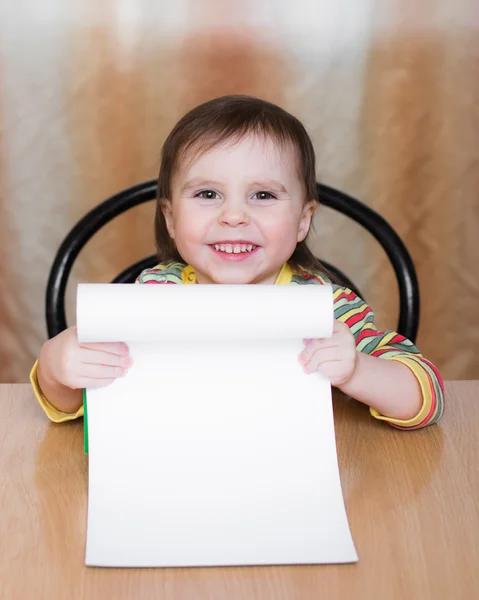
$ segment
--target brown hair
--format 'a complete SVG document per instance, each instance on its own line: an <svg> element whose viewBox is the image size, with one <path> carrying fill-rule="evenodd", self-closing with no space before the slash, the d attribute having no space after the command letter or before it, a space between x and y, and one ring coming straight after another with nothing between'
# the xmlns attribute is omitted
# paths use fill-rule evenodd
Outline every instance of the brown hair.
<svg viewBox="0 0 479 600"><path fill-rule="evenodd" d="M237 141L249 134L257 134L272 138L280 144L292 146L296 152L300 177L304 186L305 200L318 200L315 169L315 152L309 136L301 122L283 109L273 104L257 98L241 95L230 95L210 100L193 109L180 119L167 138L163 147L158 183L158 190L155 220L155 234L158 258L160 262L172 260L182 262L174 241L169 235L163 210L165 202L171 199L171 189L172 179L180 159L192 151L196 154L205 152L214 147L230 140ZM309 249L305 241L298 243L289 262L294 266L327 272L320 262Z"/></svg>

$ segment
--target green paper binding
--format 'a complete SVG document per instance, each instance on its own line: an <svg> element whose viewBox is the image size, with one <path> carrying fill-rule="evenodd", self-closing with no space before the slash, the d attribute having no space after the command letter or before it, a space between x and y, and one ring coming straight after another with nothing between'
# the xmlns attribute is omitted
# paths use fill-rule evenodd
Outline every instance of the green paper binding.
<svg viewBox="0 0 479 600"><path fill-rule="evenodd" d="M86 389L83 389L82 392L83 397L84 417L84 454L88 454L89 445L88 434L88 426L87 403L87 394Z"/></svg>

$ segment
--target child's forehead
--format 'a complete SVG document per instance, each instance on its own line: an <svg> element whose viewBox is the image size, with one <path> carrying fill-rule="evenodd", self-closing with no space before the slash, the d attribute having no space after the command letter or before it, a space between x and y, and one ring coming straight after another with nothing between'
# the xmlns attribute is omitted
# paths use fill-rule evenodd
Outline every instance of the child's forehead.
<svg viewBox="0 0 479 600"><path fill-rule="evenodd" d="M279 168L283 169L287 166L291 166L295 163L296 153L291 143L277 139L272 136L248 134L240 137L229 138L216 143L212 139L198 140L180 154L176 171L184 173L210 166L213 167L224 161L232 160L232 167L238 162L238 166L247 164L252 167L257 166L261 168Z"/></svg>

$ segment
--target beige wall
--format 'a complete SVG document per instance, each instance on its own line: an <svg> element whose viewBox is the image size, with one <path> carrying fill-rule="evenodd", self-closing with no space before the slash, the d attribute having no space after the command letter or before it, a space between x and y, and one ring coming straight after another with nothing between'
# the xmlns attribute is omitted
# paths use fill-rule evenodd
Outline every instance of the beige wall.
<svg viewBox="0 0 479 600"><path fill-rule="evenodd" d="M301 118L311 133L317 150L319 179L359 197L383 214L402 236L415 260L420 280L423 311L418 345L451 378L479 378L479 260L479 163L479 4L474 0L338 0L318 3L306 0L122 0L18 1L0 4L0 381L26 381L29 369L45 337L44 290L50 264L63 236L86 211L105 197L156 174L160 148L167 131L186 110L206 99L228 93L249 93L277 102ZM314 247L322 257L344 269L365 292L383 327L395 327L397 316L397 293L391 270L377 245L355 226L323 209L317 217ZM153 250L152 207L143 207L104 230L81 254L68 290L69 318L73 316L75 284L80 280L107 281L128 264Z"/></svg>

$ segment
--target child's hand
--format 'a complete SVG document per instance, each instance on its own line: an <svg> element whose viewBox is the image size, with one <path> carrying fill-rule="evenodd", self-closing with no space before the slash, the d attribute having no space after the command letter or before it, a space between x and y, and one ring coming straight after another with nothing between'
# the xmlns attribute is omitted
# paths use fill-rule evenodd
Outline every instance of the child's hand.
<svg viewBox="0 0 479 600"><path fill-rule="evenodd" d="M349 328L345 323L335 320L334 324L332 337L328 339L314 339L304 340L306 347L300 355L299 359L306 373L310 373L319 371L330 379L331 385L339 387L347 383L352 377L354 373L356 365L358 353L356 350L355 340Z"/></svg>
<svg viewBox="0 0 479 600"><path fill-rule="evenodd" d="M72 389L100 387L110 384L117 378L125 375L132 363L126 343L78 343L76 327L71 327L46 342L42 347L39 358L39 365L43 378L53 383L59 383Z"/></svg>

